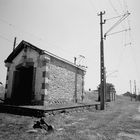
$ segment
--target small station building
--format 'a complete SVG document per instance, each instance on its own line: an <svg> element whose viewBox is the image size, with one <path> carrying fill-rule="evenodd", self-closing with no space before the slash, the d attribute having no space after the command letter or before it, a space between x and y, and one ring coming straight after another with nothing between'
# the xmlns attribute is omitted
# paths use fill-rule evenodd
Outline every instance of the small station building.
<svg viewBox="0 0 140 140"><path fill-rule="evenodd" d="M47 51L41 49L25 41L21 41L20 43L7 58L5 61L5 66L7 67L6 86L5 98L5 102L9 104L22 105L47 105L48 103L61 101L62 102L77 102L82 100L84 95L84 81L85 69L82 67L78 66L75 64L66 60Z"/></svg>

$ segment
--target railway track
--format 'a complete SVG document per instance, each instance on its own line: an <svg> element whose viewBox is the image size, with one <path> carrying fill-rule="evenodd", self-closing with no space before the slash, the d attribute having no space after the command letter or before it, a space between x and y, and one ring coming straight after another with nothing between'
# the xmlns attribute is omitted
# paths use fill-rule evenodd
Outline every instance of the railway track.
<svg viewBox="0 0 140 140"><path fill-rule="evenodd" d="M94 110L99 110L100 106L100 104L96 104L98 103L94 104L82 104L74 106L66 107L55 108L49 109L51 108L47 109L48 108L44 109L33 108L29 107L31 108L26 107L18 106L3 104L0 104L0 112L3 113L9 113L19 115L31 116L36 117L43 117L47 115L53 115L63 113L68 113L74 111L82 111L91 109Z"/></svg>

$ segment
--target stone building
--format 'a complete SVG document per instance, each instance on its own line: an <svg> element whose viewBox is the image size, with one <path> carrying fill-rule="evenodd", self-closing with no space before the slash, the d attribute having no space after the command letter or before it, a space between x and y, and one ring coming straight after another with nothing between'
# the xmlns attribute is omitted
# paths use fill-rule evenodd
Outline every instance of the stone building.
<svg viewBox="0 0 140 140"><path fill-rule="evenodd" d="M85 69L82 67L78 66L73 63L66 60L51 53L41 49L25 41L21 41L21 42L13 51L8 57L5 61L5 65L7 68L6 85L5 102L11 104L23 104L27 105L34 104L39 104L44 105L54 101L62 101L75 102L80 101L83 99L84 91L84 81Z"/></svg>

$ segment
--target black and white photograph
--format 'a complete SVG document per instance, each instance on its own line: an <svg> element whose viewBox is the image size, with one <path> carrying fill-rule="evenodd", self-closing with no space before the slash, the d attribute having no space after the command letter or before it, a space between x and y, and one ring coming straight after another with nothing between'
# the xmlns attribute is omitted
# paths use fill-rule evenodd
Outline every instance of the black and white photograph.
<svg viewBox="0 0 140 140"><path fill-rule="evenodd" d="M0 0L0 140L93 140L140 140L140 47L140 0Z"/></svg>

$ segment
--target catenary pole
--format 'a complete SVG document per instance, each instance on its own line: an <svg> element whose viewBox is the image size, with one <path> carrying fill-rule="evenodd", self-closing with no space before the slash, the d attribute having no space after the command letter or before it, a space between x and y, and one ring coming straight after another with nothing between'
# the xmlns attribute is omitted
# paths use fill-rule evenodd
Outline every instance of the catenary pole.
<svg viewBox="0 0 140 140"><path fill-rule="evenodd" d="M105 109L105 74L104 59L104 44L103 29L103 24L105 24L105 20L103 20L103 15L105 14L105 10L103 13L102 11L97 15L100 16L100 37L101 35L100 42L100 87L101 85L100 90L100 109L103 110Z"/></svg>
<svg viewBox="0 0 140 140"><path fill-rule="evenodd" d="M134 80L134 86L135 98L135 102L137 99L137 91L136 84L136 80Z"/></svg>
<svg viewBox="0 0 140 140"><path fill-rule="evenodd" d="M130 90L131 102L132 100L132 88L131 79L130 81Z"/></svg>

